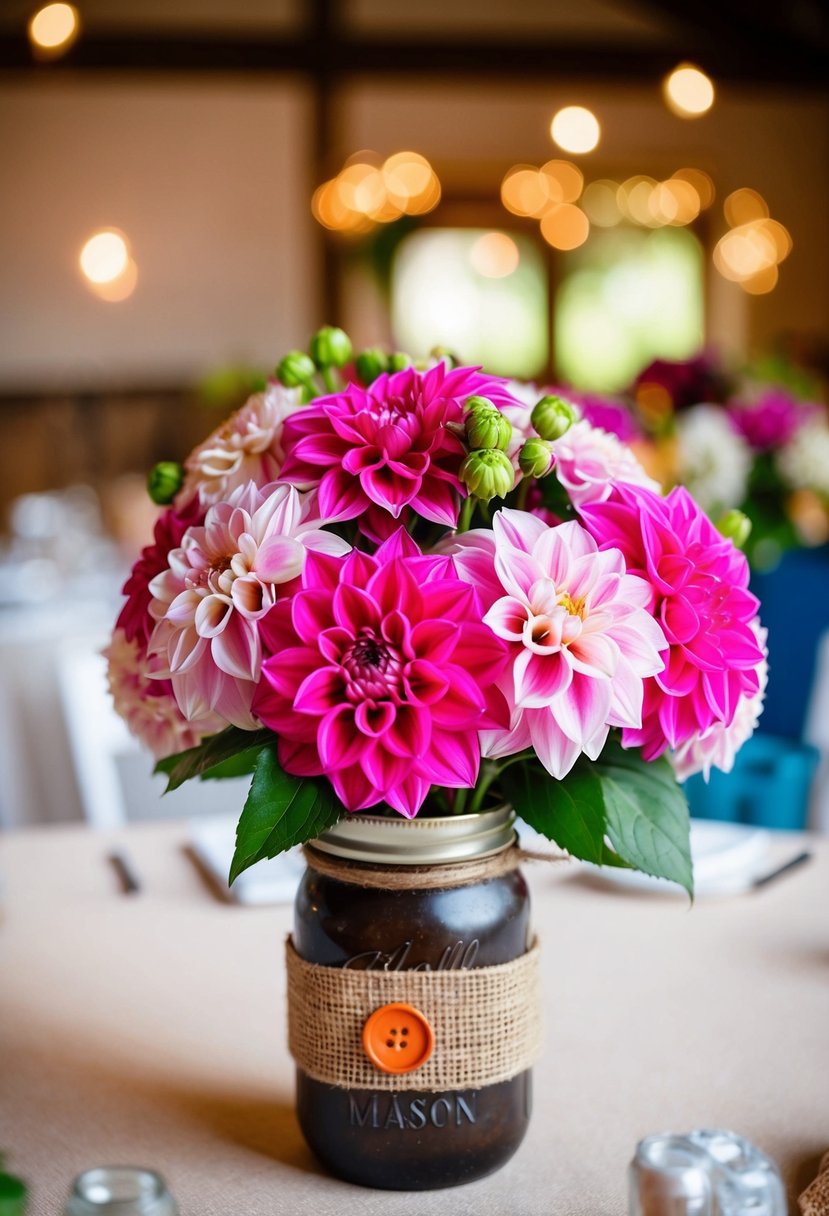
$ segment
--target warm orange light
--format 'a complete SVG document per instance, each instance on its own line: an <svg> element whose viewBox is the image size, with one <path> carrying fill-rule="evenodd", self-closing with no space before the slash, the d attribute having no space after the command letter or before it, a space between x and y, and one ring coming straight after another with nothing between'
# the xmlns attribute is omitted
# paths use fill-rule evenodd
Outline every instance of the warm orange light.
<svg viewBox="0 0 829 1216"><path fill-rule="evenodd" d="M581 195L584 183L584 175L578 167L570 162L562 160L550 160L542 166L539 172L547 191L549 199L552 203L567 203L576 202Z"/></svg>
<svg viewBox="0 0 829 1216"><path fill-rule="evenodd" d="M28 25L28 33L34 52L40 57L52 57L65 53L76 39L80 31L80 22L77 9L69 3L52 3L40 8L31 18Z"/></svg>
<svg viewBox="0 0 829 1216"><path fill-rule="evenodd" d="M660 225L683 226L689 224L698 216L700 209L699 195L691 184L679 179L670 179L655 185L648 200L648 210L653 220Z"/></svg>
<svg viewBox="0 0 829 1216"><path fill-rule="evenodd" d="M617 202L618 182L600 179L591 183L585 188L581 201L581 205L591 223L599 227L609 228L618 224L623 219Z"/></svg>
<svg viewBox="0 0 829 1216"><path fill-rule="evenodd" d="M776 266L778 259L775 241L756 224L747 224L730 230L720 239L714 250L714 264L725 278L735 282L745 282Z"/></svg>
<svg viewBox="0 0 829 1216"><path fill-rule="evenodd" d="M694 65L682 63L665 79L663 86L664 97L670 109L679 116L685 118L696 118L707 112L713 105L715 93L713 83L707 75Z"/></svg>
<svg viewBox="0 0 829 1216"><path fill-rule="evenodd" d="M429 190L433 174L431 166L426 158L415 152L403 151L387 158L381 167L387 191L404 210L408 200L419 197Z"/></svg>
<svg viewBox="0 0 829 1216"><path fill-rule="evenodd" d="M517 269L520 259L519 250L514 240L504 232L489 232L478 238L469 250L469 261L473 268L481 275L488 278L501 278L508 277Z"/></svg>
<svg viewBox="0 0 829 1216"><path fill-rule="evenodd" d="M550 196L550 181L534 166L516 166L507 173L502 183L501 196L503 204L509 211L520 216L538 218L554 203Z"/></svg>
<svg viewBox="0 0 829 1216"><path fill-rule="evenodd" d="M586 241L589 234L590 224L588 217L579 207L567 202L554 207L542 217L540 227L542 236L554 248L564 251L575 249Z"/></svg>
<svg viewBox="0 0 829 1216"><path fill-rule="evenodd" d="M755 190L748 188L741 188L728 195L723 205L726 220L732 228L756 220L767 218L769 214L769 208L762 196Z"/></svg>
<svg viewBox="0 0 829 1216"><path fill-rule="evenodd" d="M701 210L705 210L712 205L715 197L715 188L712 178L705 171L693 168L683 168L676 171L672 176L672 180L684 181L693 187L699 198Z"/></svg>
<svg viewBox="0 0 829 1216"><path fill-rule="evenodd" d="M580 106L567 106L557 112L552 119L550 130L552 138L563 150L576 154L583 154L594 150L599 142L601 132L600 125L595 115L587 108Z"/></svg>
<svg viewBox="0 0 829 1216"><path fill-rule="evenodd" d="M99 298L110 303L122 302L132 295L136 287L138 279L138 269L134 260L130 257L122 273L114 279L104 282L98 282L88 281L89 288Z"/></svg>
<svg viewBox="0 0 829 1216"><path fill-rule="evenodd" d="M129 247L125 236L116 229L99 231L87 240L81 250L79 257L81 270L88 281L99 284L113 281L123 274L129 264Z"/></svg>
<svg viewBox="0 0 829 1216"><path fill-rule="evenodd" d="M755 295L767 294L776 287L779 276L777 265L772 265L762 270L758 273L742 282L741 286L747 293Z"/></svg>

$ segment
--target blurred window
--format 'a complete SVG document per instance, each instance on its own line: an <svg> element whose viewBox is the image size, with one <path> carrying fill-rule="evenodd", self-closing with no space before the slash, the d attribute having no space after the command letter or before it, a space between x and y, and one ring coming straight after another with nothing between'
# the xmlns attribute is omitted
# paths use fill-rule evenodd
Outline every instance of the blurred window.
<svg viewBox="0 0 829 1216"><path fill-rule="evenodd" d="M593 230L586 245L561 257L562 275L556 292L553 333L556 372L560 378L582 389L614 391L623 389L652 358L683 359L697 352L704 340L703 250L697 238L687 229L663 228L656 230L625 228L602 232Z"/></svg>
<svg viewBox="0 0 829 1216"><path fill-rule="evenodd" d="M392 274L392 322L395 338L401 348L422 357L438 344L448 349L465 363L484 364L491 373L530 378L542 373L549 360L549 324L547 270L544 252L531 240L514 232L476 228L443 229L427 228L410 234L401 243L395 257Z"/></svg>

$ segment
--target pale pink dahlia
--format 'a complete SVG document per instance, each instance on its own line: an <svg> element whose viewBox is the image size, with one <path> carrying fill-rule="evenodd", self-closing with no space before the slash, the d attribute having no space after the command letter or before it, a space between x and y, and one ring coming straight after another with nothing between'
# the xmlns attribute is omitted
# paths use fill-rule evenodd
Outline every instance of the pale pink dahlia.
<svg viewBox="0 0 829 1216"><path fill-rule="evenodd" d="M333 521L363 517L370 531L380 536L387 535L398 519L410 510L427 519L450 527L457 522L460 496L466 493L457 475L466 450L452 423L460 429L464 418L464 402L473 394L484 395L498 407L512 402L503 380L485 375L472 368L448 369L443 360L424 373L411 368L391 375L382 375L367 388L352 383L340 393L320 398L286 420L282 439L286 454L281 476L304 490L319 486L320 512Z"/></svg>
<svg viewBox="0 0 829 1216"><path fill-rule="evenodd" d="M258 717L279 736L279 759L285 770L300 776L326 775L347 810L357 811L384 801L406 817L416 816L432 784L453 788L474 787L480 760L477 730L490 719L490 698L504 706L492 689L505 661L505 648L483 623L475 590L458 578L450 557L425 557L401 528L371 556L355 551L343 561L309 554L302 577L303 589L289 601L280 601L261 625L267 654L253 708Z"/></svg>
<svg viewBox="0 0 829 1216"><path fill-rule="evenodd" d="M252 481L209 509L204 526L188 529L179 548L169 553L168 568L151 581L152 615L158 623L150 642L149 652L163 658L159 675L170 679L182 713L191 720L213 711L241 729L254 729L258 723L249 710L261 664L260 622L277 600L278 589L299 578L308 550L341 555L350 548L342 539L321 529L311 496L301 497L293 487L275 483L260 489Z"/></svg>
<svg viewBox="0 0 829 1216"><path fill-rule="evenodd" d="M509 648L510 662L499 683L511 710L510 729L481 732L482 754L499 758L532 746L544 766L557 779L565 777L582 752L596 760L612 727L640 727L644 679L661 670L666 642L660 627L646 609L651 596L648 584L627 572L622 555L616 550L599 551L597 543L577 521L550 528L543 521L524 512L505 509L495 514L492 531L476 530L458 537L454 554L460 573L477 587L487 608L484 621Z"/></svg>
<svg viewBox="0 0 829 1216"><path fill-rule="evenodd" d="M233 490L253 480L260 487L279 479L283 461L282 434L284 420L302 405L300 391L289 389L274 381L269 381L265 391L255 394L190 454L185 462L185 480L176 500L177 504L188 501L196 494L206 506L228 498Z"/></svg>
<svg viewBox="0 0 829 1216"><path fill-rule="evenodd" d="M751 624L765 655L758 670L759 688L755 694L740 697L730 726L718 720L705 732L695 736L683 744L668 756L678 779L682 781L695 774L702 772L707 782L713 767L727 773L732 770L737 752L754 733L763 709L763 702L768 679L768 665L765 657L767 632L756 619Z"/></svg>
<svg viewBox="0 0 829 1216"><path fill-rule="evenodd" d="M665 670L646 682L642 729L628 726L623 733L624 745L641 747L645 760L653 759L668 748L677 749L718 722L730 726L741 698L758 693L763 652L752 626L759 602L748 590L749 569L745 558L730 541L721 536L684 487L676 487L665 499L644 488L617 484L610 500L581 508L582 519L602 549L622 550L628 568L650 584L652 611L661 624L670 647Z"/></svg>
<svg viewBox="0 0 829 1216"><path fill-rule="evenodd" d="M635 484L659 492L660 485L649 477L631 450L615 436L583 419L569 428L567 432L552 444L556 460L555 473L575 506L604 501L609 497L615 483Z"/></svg>
<svg viewBox="0 0 829 1216"><path fill-rule="evenodd" d="M157 661L147 655L138 638L129 639L123 629L116 627L109 647L103 652L108 662L107 677L116 712L123 718L132 734L158 759L196 746L204 736L220 731L225 723L214 714L195 722L188 721L182 714L174 697L171 682L153 677L153 673L158 667Z"/></svg>

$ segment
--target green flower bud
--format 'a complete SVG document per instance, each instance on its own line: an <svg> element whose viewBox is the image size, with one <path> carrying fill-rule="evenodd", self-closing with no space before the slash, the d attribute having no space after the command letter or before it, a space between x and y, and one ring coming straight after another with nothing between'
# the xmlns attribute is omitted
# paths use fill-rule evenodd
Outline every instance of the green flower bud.
<svg viewBox="0 0 829 1216"><path fill-rule="evenodd" d="M388 363L388 369L390 373L401 371L411 366L413 361L411 357L404 352L394 352L389 356Z"/></svg>
<svg viewBox="0 0 829 1216"><path fill-rule="evenodd" d="M460 478L471 494L483 501L488 501L494 497L504 498L514 486L514 469L509 459L503 451L496 449L487 449L472 451L462 463L459 473Z"/></svg>
<svg viewBox="0 0 829 1216"><path fill-rule="evenodd" d="M276 368L276 377L284 386L292 388L309 385L317 369L313 360L303 351L292 351L285 355Z"/></svg>
<svg viewBox="0 0 829 1216"><path fill-rule="evenodd" d="M562 436L577 419L578 413L575 406L569 402L557 396L545 396L538 401L531 414L531 422L536 431L542 439L553 441Z"/></svg>
<svg viewBox="0 0 829 1216"><path fill-rule="evenodd" d="M488 403L474 408L466 415L466 435L468 444L471 449L494 449L507 450L512 433L512 424L497 408Z"/></svg>
<svg viewBox="0 0 829 1216"><path fill-rule="evenodd" d="M519 453L519 466L523 474L528 477L543 478L551 471L555 463L555 459L550 442L540 438L531 437L524 444Z"/></svg>
<svg viewBox="0 0 829 1216"><path fill-rule="evenodd" d="M450 370L455 367L459 366L459 360L448 348L441 346L436 346L429 352L432 359L445 362Z"/></svg>
<svg viewBox="0 0 829 1216"><path fill-rule="evenodd" d="M733 509L725 513L717 523L717 529L725 537L731 539L736 548L743 548L752 531L752 522L741 510Z"/></svg>
<svg viewBox="0 0 829 1216"><path fill-rule="evenodd" d="M184 482L184 470L182 465L176 462L158 462L150 471L147 480L147 487L149 495L153 502L159 505L167 505L172 502Z"/></svg>
<svg viewBox="0 0 829 1216"><path fill-rule="evenodd" d="M356 369L359 377L363 384L367 386L374 382L380 375L387 371L390 359L382 349L375 347L361 352L356 359Z"/></svg>
<svg viewBox="0 0 829 1216"><path fill-rule="evenodd" d="M311 355L317 367L322 368L333 366L342 367L350 360L352 353L352 344L346 333L340 328L327 326L322 328L313 336L310 346Z"/></svg>

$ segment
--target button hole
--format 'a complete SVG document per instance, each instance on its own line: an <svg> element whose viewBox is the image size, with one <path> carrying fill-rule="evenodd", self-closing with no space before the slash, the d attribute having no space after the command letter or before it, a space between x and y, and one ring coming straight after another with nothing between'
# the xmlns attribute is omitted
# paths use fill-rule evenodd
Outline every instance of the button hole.
<svg viewBox="0 0 829 1216"><path fill-rule="evenodd" d="M398 1033L398 1032L396 1028L390 1028L390 1034L395 1037Z"/></svg>
<svg viewBox="0 0 829 1216"><path fill-rule="evenodd" d="M400 1049L404 1049L408 1046L407 1041L403 1040L400 1043Z"/></svg>
<svg viewBox="0 0 829 1216"><path fill-rule="evenodd" d="M388 1039L386 1042L387 1047L394 1047L395 1045L394 1041L392 1039Z"/></svg>
<svg viewBox="0 0 829 1216"><path fill-rule="evenodd" d="M401 1032L403 1036L408 1036L409 1032L408 1028L404 1027L403 1027Z"/></svg>

